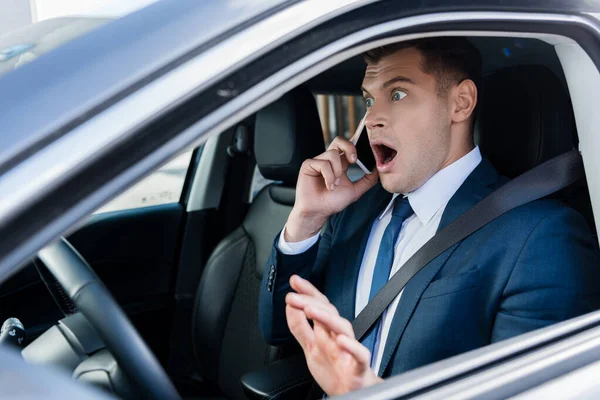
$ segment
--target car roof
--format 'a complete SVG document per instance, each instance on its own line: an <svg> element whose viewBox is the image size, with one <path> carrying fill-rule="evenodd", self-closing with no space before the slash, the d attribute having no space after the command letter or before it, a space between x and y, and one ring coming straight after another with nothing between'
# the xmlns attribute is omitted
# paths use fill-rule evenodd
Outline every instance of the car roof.
<svg viewBox="0 0 600 400"><path fill-rule="evenodd" d="M199 2L195 0L179 0L175 2L160 1L115 21L107 23L85 35L74 39L40 57L36 60L0 77L0 120L5 133L0 136L0 173L80 123L82 113L88 117L110 105L127 93L133 91L148 80L175 67L183 59L177 58L189 56L190 51L200 52L249 23L254 19L271 13L287 1L281 0L265 0L253 2Z"/></svg>

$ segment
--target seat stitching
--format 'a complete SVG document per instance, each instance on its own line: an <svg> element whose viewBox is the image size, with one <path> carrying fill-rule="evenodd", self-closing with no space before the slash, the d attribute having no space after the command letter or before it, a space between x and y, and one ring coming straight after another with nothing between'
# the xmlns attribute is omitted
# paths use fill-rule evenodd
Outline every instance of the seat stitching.
<svg viewBox="0 0 600 400"><path fill-rule="evenodd" d="M287 383L273 390L273 394L268 396L267 399L270 400L274 399L275 397L280 395L288 391L305 383L307 383L314 379L312 377L308 377L306 378L302 378L298 380L294 381L290 383Z"/></svg>

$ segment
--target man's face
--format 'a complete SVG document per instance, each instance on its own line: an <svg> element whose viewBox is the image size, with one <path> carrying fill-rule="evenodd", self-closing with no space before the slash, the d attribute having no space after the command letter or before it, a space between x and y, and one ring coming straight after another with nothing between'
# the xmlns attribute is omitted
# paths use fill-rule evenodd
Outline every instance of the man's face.
<svg viewBox="0 0 600 400"><path fill-rule="evenodd" d="M418 188L437 172L446 165L450 156L451 144L450 129L451 125L450 106L448 96L440 97L435 76L424 73L421 69L422 57L419 51L413 48L407 48L383 58L378 63L367 66L363 83L363 92L368 110L366 125L380 175L381 184L390 193L408 193Z"/></svg>

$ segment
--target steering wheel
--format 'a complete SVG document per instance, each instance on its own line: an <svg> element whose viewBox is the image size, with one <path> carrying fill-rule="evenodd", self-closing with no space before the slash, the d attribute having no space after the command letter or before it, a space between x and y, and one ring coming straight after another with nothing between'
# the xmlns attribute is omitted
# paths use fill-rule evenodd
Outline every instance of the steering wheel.
<svg viewBox="0 0 600 400"><path fill-rule="evenodd" d="M38 253L38 257L63 288L75 305L94 328L119 365L137 388L143 392L144 398L155 399L181 399L165 371L160 364L110 293L83 258L66 239L61 238L43 249Z"/></svg>

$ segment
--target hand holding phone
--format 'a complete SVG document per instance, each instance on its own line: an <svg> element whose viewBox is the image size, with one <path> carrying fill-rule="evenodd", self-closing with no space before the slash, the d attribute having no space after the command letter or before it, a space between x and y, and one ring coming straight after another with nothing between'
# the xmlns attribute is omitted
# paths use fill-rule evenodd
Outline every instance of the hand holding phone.
<svg viewBox="0 0 600 400"><path fill-rule="evenodd" d="M341 211L358 199L378 182L378 172L366 129L364 129L366 113L351 140L340 137L336 137L329 146L328 150L314 158L305 160L302 165L296 187L296 200L292 211L289 216L284 233L286 242L297 242L310 238L319 232L328 218L332 215ZM348 166L354 162L365 172L364 176L355 181L351 181L347 174Z"/></svg>

